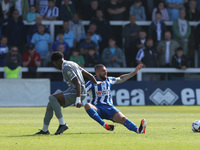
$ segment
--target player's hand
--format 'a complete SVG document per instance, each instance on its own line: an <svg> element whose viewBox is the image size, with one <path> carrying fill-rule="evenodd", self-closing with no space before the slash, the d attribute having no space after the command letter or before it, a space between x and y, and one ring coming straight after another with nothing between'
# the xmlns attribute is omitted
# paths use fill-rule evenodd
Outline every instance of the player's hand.
<svg viewBox="0 0 200 150"><path fill-rule="evenodd" d="M137 74L138 73L141 68L142 70L143 64L139 64L136 68L134 72Z"/></svg>
<svg viewBox="0 0 200 150"><path fill-rule="evenodd" d="M101 81L97 81L97 84L94 85L97 85L102 84L102 82Z"/></svg>
<svg viewBox="0 0 200 150"><path fill-rule="evenodd" d="M82 103L80 102L76 104L76 107L79 108L82 106Z"/></svg>

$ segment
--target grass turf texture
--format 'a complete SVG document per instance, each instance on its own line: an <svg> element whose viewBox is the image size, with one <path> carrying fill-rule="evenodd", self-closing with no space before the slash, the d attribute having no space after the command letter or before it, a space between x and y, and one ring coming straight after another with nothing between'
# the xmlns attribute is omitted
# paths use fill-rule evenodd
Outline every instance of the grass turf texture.
<svg viewBox="0 0 200 150"><path fill-rule="evenodd" d="M57 129L58 125L58 122L55 116L52 120L49 128L51 135L40 135L34 136L32 135L42 128L43 119L45 111L45 107L41 107L35 108L31 107L19 108L0 108L0 149L5 150L9 149L16 150L24 150L47 149L60 150L64 149L73 150L77 149L80 150L112 150L133 149L142 150L147 149L152 150L179 149L183 150L196 149L200 146L200 133L193 133L191 129L191 125L194 120L200 119L200 113L199 106L132 106L130 107L116 107L127 117L139 126L141 118L145 118L147 121L147 127L146 134L139 135L126 129L123 125L115 123L116 127L113 132L106 130L88 116L83 108L78 109L74 107L69 107L62 110L65 120L69 126L69 129L62 134L57 136L53 135ZM105 121L109 124L113 122Z"/></svg>

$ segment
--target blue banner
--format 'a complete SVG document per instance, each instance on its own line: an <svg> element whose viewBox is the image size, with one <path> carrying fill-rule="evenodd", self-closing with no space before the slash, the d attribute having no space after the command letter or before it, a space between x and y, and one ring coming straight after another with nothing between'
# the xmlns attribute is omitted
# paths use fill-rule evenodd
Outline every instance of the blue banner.
<svg viewBox="0 0 200 150"><path fill-rule="evenodd" d="M135 105L200 105L200 81L150 81L152 82L146 81L140 82L132 81L128 81L121 84L117 84L112 86L112 94L113 104L116 105L122 106ZM61 91L66 90L68 86L65 82L51 82L51 92L54 93L57 89L63 90ZM84 102L84 103L89 102L89 95Z"/></svg>

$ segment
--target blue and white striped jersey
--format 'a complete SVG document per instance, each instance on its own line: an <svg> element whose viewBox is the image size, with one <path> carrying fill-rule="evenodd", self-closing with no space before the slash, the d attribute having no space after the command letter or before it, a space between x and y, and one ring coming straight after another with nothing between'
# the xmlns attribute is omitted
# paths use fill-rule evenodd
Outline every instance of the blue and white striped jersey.
<svg viewBox="0 0 200 150"><path fill-rule="evenodd" d="M103 83L95 86L93 82L92 81L88 81L86 84L86 88L87 92L89 92L91 100L91 104L96 105L102 105L100 104L111 105L112 107L113 103L111 93L111 86L118 80L114 77L109 77L104 81L101 82ZM97 78L95 79L98 81L100 81Z"/></svg>

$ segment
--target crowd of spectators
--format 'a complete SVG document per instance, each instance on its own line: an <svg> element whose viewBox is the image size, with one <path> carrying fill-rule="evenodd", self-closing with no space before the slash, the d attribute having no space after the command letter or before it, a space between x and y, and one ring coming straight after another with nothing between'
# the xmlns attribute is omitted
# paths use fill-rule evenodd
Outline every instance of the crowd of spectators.
<svg viewBox="0 0 200 150"><path fill-rule="evenodd" d="M45 67L52 66L50 59L51 53L55 51L59 51L63 53L66 60L76 61L81 67L94 67L97 63L102 63L107 67L134 67L139 63L143 63L145 67L174 67L184 69L187 67L194 67L194 51L198 52L198 59L200 59L200 25L193 27L190 26L189 21L194 21L198 22L200 19L200 0L81 0L0 0L0 67L13 70L19 67L29 67L31 72L36 72L37 67ZM63 25L55 30L55 40L51 38L49 26L41 23L45 20L52 21L59 20L63 20ZM111 20L130 21L127 25L114 27L109 24ZM8 60L16 62L13 58L16 48L19 55L17 58L17 65L12 65L11 69ZM137 21L151 21L150 25L146 27L142 27L137 24ZM34 22L32 26L25 26L23 21ZM82 20L87 20L90 22L88 26L84 26ZM31 77L36 77L36 73L30 74L28 73L24 76ZM164 21L172 21L172 26L167 26ZM184 67L179 66L184 63Z"/></svg>

